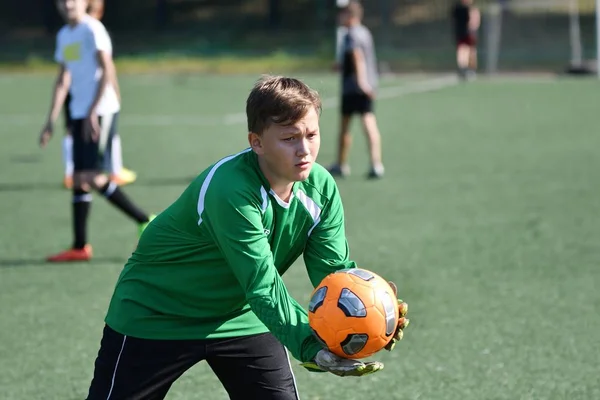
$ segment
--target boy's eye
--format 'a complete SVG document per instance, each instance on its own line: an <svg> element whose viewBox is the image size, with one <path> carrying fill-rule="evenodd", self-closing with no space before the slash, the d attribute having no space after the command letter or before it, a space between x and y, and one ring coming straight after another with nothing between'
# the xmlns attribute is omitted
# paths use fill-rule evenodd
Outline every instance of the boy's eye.
<svg viewBox="0 0 600 400"><path fill-rule="evenodd" d="M284 138L283 141L289 142L295 139L294 137L290 137L288 138Z"/></svg>

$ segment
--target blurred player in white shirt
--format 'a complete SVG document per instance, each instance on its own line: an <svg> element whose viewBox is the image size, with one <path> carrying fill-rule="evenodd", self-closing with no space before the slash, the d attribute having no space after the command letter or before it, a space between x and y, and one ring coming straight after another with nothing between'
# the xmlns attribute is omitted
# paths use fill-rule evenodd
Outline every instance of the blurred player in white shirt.
<svg viewBox="0 0 600 400"><path fill-rule="evenodd" d="M55 60L60 66L53 93L52 102L48 119L40 135L40 144L43 148L52 136L54 124L69 91L72 97L69 107L72 119L71 130L73 141L73 220L74 240L72 248L47 258L48 262L88 261L92 256L92 247L87 241L87 222L92 199L91 190L95 190L104 196L109 202L136 222L140 232L145 228L152 217L138 208L124 193L115 182L111 181L105 174L105 160L111 156L110 149L117 125L120 108L119 97L114 86L116 80L114 64L112 58L112 43L104 25L98 20L86 14L88 0L57 0L57 6L68 22L57 34Z"/></svg>
<svg viewBox="0 0 600 400"><path fill-rule="evenodd" d="M105 170L110 173L111 180L119 185L123 185L131 183L135 181L137 177L136 173L123 167L121 142L119 133L116 131L111 143L110 156L106 160ZM63 139L62 148L64 171L64 186L68 189L72 189L73 179L73 140L71 134L71 125L72 119L69 108L71 97L68 93L64 106L66 135ZM90 0L88 4L88 15L98 20L102 19L104 12L104 0ZM112 83L120 101L120 95L118 83L115 73L115 79Z"/></svg>

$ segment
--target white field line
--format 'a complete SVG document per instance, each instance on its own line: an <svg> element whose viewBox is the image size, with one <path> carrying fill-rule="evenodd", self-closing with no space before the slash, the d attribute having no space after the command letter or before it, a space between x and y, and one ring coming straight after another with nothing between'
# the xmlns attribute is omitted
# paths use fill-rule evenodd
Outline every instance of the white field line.
<svg viewBox="0 0 600 400"><path fill-rule="evenodd" d="M119 125L124 126L171 126L175 125L196 126L207 126L232 125L245 123L246 119L245 113L231 113L220 116L168 115L156 115L124 114L120 118ZM434 91L458 84L457 77L452 75L418 81L397 86L384 87L379 89L376 101L403 97L407 95ZM42 125L45 115L21 114L0 114L0 127L9 125L20 126L35 124ZM340 100L336 97L322 99L323 109L330 109L338 106Z"/></svg>

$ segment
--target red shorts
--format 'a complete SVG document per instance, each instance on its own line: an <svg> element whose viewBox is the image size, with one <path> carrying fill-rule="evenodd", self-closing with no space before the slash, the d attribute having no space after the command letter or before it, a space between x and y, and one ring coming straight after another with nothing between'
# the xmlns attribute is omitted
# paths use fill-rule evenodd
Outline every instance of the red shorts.
<svg viewBox="0 0 600 400"><path fill-rule="evenodd" d="M477 44L477 40L476 36L471 34L457 39L457 46L466 45L472 47L476 45Z"/></svg>

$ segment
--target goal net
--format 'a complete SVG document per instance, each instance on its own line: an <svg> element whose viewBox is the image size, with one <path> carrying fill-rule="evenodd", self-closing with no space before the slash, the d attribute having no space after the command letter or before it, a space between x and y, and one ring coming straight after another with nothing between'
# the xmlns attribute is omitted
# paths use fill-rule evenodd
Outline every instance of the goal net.
<svg viewBox="0 0 600 400"><path fill-rule="evenodd" d="M480 44L485 71L490 74L509 71L565 71L585 73L593 68L586 58L595 58L595 0L504 0L487 4L481 8L483 21Z"/></svg>

